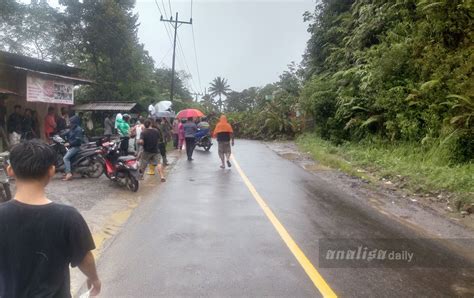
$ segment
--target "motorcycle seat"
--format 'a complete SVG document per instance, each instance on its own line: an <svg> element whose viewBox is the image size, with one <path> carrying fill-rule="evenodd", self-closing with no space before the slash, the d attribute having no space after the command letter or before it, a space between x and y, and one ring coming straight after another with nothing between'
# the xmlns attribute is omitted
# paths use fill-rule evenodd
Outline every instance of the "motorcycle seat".
<svg viewBox="0 0 474 298"><path fill-rule="evenodd" d="M87 142L89 143L85 143L80 146L84 148L97 147L97 143L95 142Z"/></svg>
<svg viewBox="0 0 474 298"><path fill-rule="evenodd" d="M122 156L117 159L120 161L125 161L134 160L137 158L134 156Z"/></svg>

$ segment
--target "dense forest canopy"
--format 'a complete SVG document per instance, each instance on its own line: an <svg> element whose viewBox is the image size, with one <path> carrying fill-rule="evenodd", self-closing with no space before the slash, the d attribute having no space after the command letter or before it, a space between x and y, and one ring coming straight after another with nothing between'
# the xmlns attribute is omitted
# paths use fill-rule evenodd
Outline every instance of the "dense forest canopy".
<svg viewBox="0 0 474 298"><path fill-rule="evenodd" d="M227 106L229 111L241 113L233 116L238 120L252 119L256 126L245 125L245 136L260 138L293 135L300 131L301 121L296 121L290 116L298 110L312 119L319 136L337 143L370 139L385 142L411 142L427 148L436 148L447 162L462 162L474 159L474 79L473 75L474 59L474 2L462 0L429 1L422 0L322 0L317 3L314 12L306 12L303 17L309 24L308 30L311 34L301 65L291 64L276 83L272 99L264 101L259 94L259 88L251 88L239 93L233 92L229 94Z"/></svg>
<svg viewBox="0 0 474 298"><path fill-rule="evenodd" d="M169 99L171 74L170 69L156 69L154 62L137 38L138 16L132 12L135 5L135 0L106 0L102 1L82 0L60 0L61 10L53 8L44 0L33 0L28 5L14 0L5 0L0 3L0 49L16 53L56 62L71 64L84 69L84 76L95 81L94 85L81 87L77 95L78 101L135 101L145 104L154 103L160 100ZM177 82L175 91L179 100L191 100L192 96L186 86L187 73L176 73Z"/></svg>
<svg viewBox="0 0 474 298"><path fill-rule="evenodd" d="M309 31L311 35L303 62L306 81L300 102L304 110L314 117L318 131L322 137L339 142L343 140L357 140L372 136L393 141L411 141L433 146L448 141L453 158L464 160L474 158L474 79L473 75L474 59L474 5L473 1L455 0L432 1L422 0L322 0L316 7L314 13L305 13L305 19L310 22Z"/></svg>

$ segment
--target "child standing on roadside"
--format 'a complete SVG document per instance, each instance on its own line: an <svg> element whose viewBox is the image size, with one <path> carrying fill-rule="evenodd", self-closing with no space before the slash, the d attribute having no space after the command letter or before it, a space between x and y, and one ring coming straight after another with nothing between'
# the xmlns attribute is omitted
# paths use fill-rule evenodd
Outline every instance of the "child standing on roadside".
<svg viewBox="0 0 474 298"><path fill-rule="evenodd" d="M0 205L0 297L71 297L70 284L69 266L78 267L87 277L87 284L90 290L90 295L95 296L100 293L101 283L97 274L94 258L91 251L96 248L90 231L84 219L75 208L50 201L45 195L45 188L55 173L56 154L50 147L38 140L31 140L15 145L10 154L10 165L7 169L9 176L15 177L17 190L15 199Z"/></svg>

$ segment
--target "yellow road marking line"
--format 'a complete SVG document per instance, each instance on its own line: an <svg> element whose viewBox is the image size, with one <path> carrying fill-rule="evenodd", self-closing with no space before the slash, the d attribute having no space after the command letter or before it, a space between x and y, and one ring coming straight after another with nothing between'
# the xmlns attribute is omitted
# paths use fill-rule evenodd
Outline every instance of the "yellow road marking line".
<svg viewBox="0 0 474 298"><path fill-rule="evenodd" d="M324 297L338 297L335 293L316 269L311 262L290 235L282 224L271 210L264 200L259 194L242 169L236 159L232 155L232 159L236 169L242 178L244 182L255 199L282 239L288 247L302 267L315 286Z"/></svg>

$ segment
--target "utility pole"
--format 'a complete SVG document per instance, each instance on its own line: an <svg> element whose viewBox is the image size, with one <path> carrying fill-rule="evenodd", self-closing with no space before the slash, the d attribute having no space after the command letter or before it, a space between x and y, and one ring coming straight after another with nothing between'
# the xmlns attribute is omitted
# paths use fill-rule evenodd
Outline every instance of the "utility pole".
<svg viewBox="0 0 474 298"><path fill-rule="evenodd" d="M175 84L175 57L176 47L177 33L178 25L185 24L192 24L192 17L189 22L181 21L178 20L178 12L176 12L176 18L173 20L172 16L170 16L170 19L164 19L162 15L160 19L160 20L166 22L168 22L172 24L174 29L174 43L173 47L172 68L171 88L170 92L170 101L173 101Z"/></svg>
<svg viewBox="0 0 474 298"><path fill-rule="evenodd" d="M192 93L190 94L194 95L195 99L194 98L195 102L198 102L198 96L202 96L205 94L201 93Z"/></svg>

